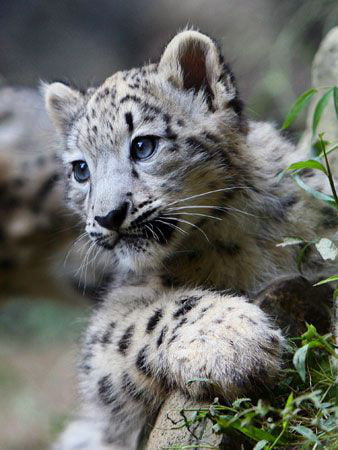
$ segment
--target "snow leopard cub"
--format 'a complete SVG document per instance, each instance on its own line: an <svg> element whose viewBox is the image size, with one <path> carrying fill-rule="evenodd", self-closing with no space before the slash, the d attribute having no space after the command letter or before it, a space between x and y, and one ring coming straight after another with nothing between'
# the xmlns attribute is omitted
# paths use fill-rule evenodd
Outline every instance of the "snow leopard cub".
<svg viewBox="0 0 338 450"><path fill-rule="evenodd" d="M180 389L195 398L217 394L228 400L245 393L261 382L271 384L279 370L284 338L270 318L248 300L250 295L277 277L295 271L295 249L275 247L284 235L300 235L308 239L320 231L323 237L332 231L332 212L309 197L302 197L289 180L276 181L276 173L292 160L300 157L291 144L282 139L270 124L248 122L244 116L234 77L211 39L196 31L189 30L177 34L167 46L159 62L113 75L98 88L82 93L61 83L54 83L44 88L47 109L64 142L63 158L65 165L69 203L86 221L86 230L93 242L110 252L115 278L102 303L95 310L84 340L80 368L80 382L83 395L83 415L67 429L56 447L62 449L136 449L137 435L149 415L158 407L171 390ZM308 274L322 270L316 254L309 254L306 270ZM320 175L305 173L309 183L324 185ZM188 384L188 379L209 378L209 383L199 382Z"/></svg>

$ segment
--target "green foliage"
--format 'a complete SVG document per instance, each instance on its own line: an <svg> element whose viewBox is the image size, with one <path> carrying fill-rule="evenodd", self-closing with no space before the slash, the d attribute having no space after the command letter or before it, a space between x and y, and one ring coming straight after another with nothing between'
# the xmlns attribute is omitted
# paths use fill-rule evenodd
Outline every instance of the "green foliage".
<svg viewBox="0 0 338 450"><path fill-rule="evenodd" d="M334 88L331 88L321 97L316 106L313 114L312 127L312 139L316 138L318 126L323 113L328 103L334 92Z"/></svg>
<svg viewBox="0 0 338 450"><path fill-rule="evenodd" d="M312 153L318 155L313 158L303 161L299 161L290 165L279 176L280 179L288 170L292 172L291 176L298 186L317 199L320 200L338 210L338 197L335 186L335 183L328 158L328 154L338 149L338 143L331 143L323 139L324 133L317 134L319 124L325 109L332 98L337 118L338 120L338 87L335 86L328 89L320 98L315 106L312 119ZM301 266L303 261L306 256L306 250L313 244L321 256L325 260L336 260L338 256L338 248L333 239L318 237L310 241L307 241L297 236L292 237L285 237L283 241L277 246L297 245L301 247L297 257L298 268L301 272ZM325 174L331 187L332 195L325 194L316 190L311 186L305 183L301 177L302 169L318 170ZM282 128L286 129L292 124L299 114L308 104L311 99L319 90L312 88L305 92L299 97L291 108L285 120ZM338 277L332 277L316 285L328 282L337 281ZM333 294L335 299L338 295L338 287Z"/></svg>
<svg viewBox="0 0 338 450"><path fill-rule="evenodd" d="M249 398L238 399L230 405L221 404L217 398L209 407L184 409L181 412L182 419L175 428L186 427L189 431L194 424L211 423L213 433L225 434L243 443L243 448L247 448L271 450L277 448L283 448L312 449L316 448L335 449L338 445L338 407L335 400L337 385L332 358L337 360L332 335L321 336L313 325L307 325L307 331L301 337L290 340L290 354L288 367L283 369L282 382L275 387L273 394L270 399L254 401ZM176 446L171 448L181 449L192 448L216 448L203 440L201 435L201 445L195 444L191 446Z"/></svg>
<svg viewBox="0 0 338 450"><path fill-rule="evenodd" d="M300 96L293 105L287 115L282 126L282 129L285 129L291 126L291 125L295 120L299 114L309 103L312 97L317 93L317 89L313 88L311 88Z"/></svg>

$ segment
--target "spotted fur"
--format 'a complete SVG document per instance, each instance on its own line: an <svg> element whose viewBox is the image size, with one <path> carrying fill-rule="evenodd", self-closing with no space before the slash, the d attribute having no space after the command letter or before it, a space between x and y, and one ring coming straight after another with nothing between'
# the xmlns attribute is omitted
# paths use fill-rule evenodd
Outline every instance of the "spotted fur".
<svg viewBox="0 0 338 450"><path fill-rule="evenodd" d="M191 29L178 34L167 46L159 62L113 75L99 87L84 94L57 82L45 88L46 106L63 140L63 158L68 178L68 200L85 221L87 231L92 240L109 251L116 278L104 301L94 314L84 342L80 377L84 403L84 428L91 421L92 431L80 448L136 448L136 435L131 431L142 426L148 416L154 412L171 390L179 389L194 397L218 395L228 400L247 393L259 384L270 384L278 373L284 338L266 315L248 300L252 294L275 278L296 271L296 248L275 246L284 236L297 235L309 240L317 234L329 236L336 224L334 213L297 189L287 177L278 182L277 173L301 156L270 124L250 122L245 117L233 75L210 38ZM136 137L159 136L154 154L144 161L134 159L130 145ZM74 181L73 162L86 160L90 173L89 181L82 183ZM81 420L70 426L56 448L70 449L76 440L72 431L81 429ZM323 270L320 258L312 251L303 270L311 277ZM302 174L317 188L327 190L323 177L311 172ZM122 225L116 228L112 220L128 203ZM109 216L110 226L100 226L97 218ZM195 378L207 378L209 382L187 382Z"/></svg>

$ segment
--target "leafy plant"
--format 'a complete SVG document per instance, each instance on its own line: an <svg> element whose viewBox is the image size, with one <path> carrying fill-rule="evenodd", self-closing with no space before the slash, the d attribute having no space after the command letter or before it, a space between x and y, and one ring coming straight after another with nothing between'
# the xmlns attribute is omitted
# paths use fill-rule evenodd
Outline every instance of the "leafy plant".
<svg viewBox="0 0 338 450"><path fill-rule="evenodd" d="M256 402L248 398L237 399L230 405L221 404L217 398L210 406L203 408L189 408L180 410L182 420L176 424L175 428L185 427L190 431L195 424L209 423L214 433L225 434L238 441L243 442L243 448L248 448L270 450L284 447L301 449L316 448L335 449L338 445L338 407L336 403L336 393L337 387L333 359L338 359L331 334L321 336L313 325L307 325L307 331L300 337L289 340L293 364L283 370L282 382L277 387L269 401L260 399ZM169 448L182 450L189 448L216 448L199 436L193 445L179 445Z"/></svg>
<svg viewBox="0 0 338 450"><path fill-rule="evenodd" d="M299 161L292 164L283 171L282 176L287 172L291 172L291 176L298 185L309 194L336 209L338 214L338 197L332 172L329 162L328 155L338 149L338 143L331 143L324 140L324 133L317 134L319 124L325 109L332 98L337 119L338 121L338 87L334 86L326 90L319 99L314 109L312 121L312 127L311 148L312 158L304 161ZM307 250L309 246L314 245L324 260L335 260L338 256L338 248L334 241L338 236L336 234L336 238L330 239L321 237L308 241L296 236L292 237L286 237L282 243L278 244L280 246L295 245L300 245L301 249L298 255L297 261L299 270L301 270L301 265ZM305 183L301 176L301 172L306 169L315 170L323 172L328 179L331 189L332 195L325 194L316 190L311 186ZM283 124L282 129L286 129L292 124L299 114L309 103L313 96L319 92L319 89L312 88L300 95L289 111ZM334 276L320 282L316 285L332 282L338 280L338 276ZM338 287L333 294L335 299L338 295Z"/></svg>

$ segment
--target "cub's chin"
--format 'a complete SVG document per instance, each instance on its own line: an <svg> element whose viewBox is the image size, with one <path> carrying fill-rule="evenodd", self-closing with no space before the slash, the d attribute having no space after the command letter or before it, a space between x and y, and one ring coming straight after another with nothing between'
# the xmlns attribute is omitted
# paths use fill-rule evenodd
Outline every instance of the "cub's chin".
<svg viewBox="0 0 338 450"><path fill-rule="evenodd" d="M158 270L161 263L168 255L169 245L164 246L155 240L139 238L139 240L121 237L112 250L112 252L117 261L119 267L123 270L132 271L138 273L143 273L147 271L155 269Z"/></svg>

